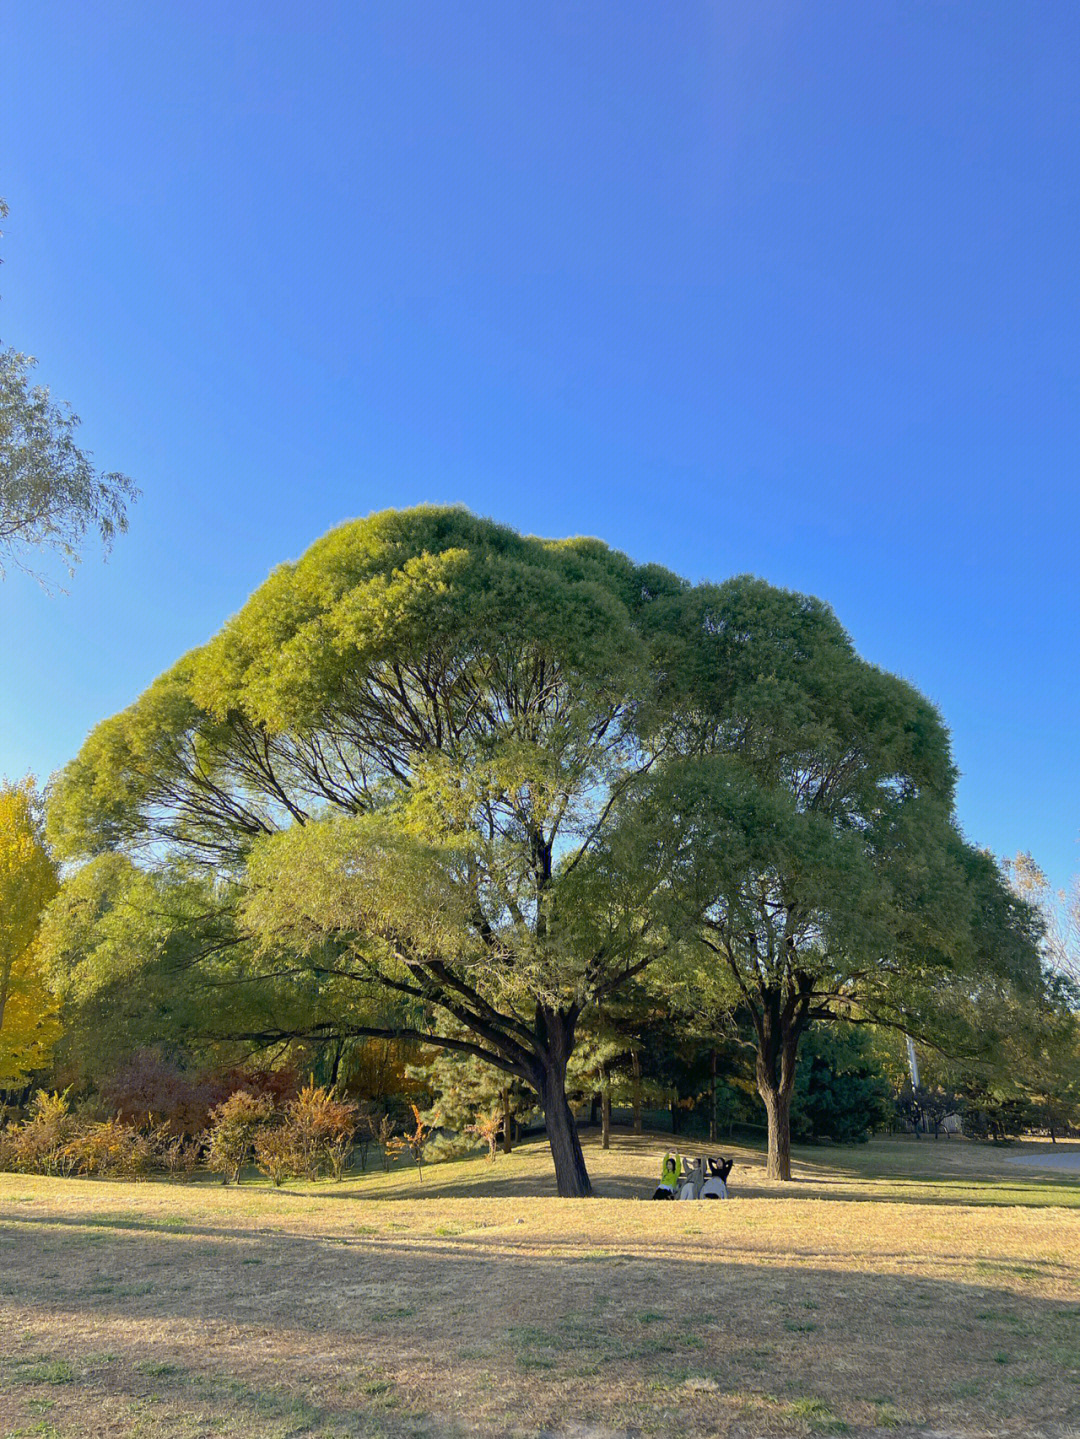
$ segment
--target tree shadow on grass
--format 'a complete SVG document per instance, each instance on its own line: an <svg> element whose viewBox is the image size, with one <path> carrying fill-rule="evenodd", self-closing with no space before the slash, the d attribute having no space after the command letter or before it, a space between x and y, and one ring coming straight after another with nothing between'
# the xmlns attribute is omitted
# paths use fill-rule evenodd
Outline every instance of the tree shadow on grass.
<svg viewBox="0 0 1080 1439"><path fill-rule="evenodd" d="M1075 1265L1050 1258L1016 1259L937 1253L933 1264L957 1269L957 1278L834 1267L727 1250L722 1232L692 1255L676 1230L590 1250L579 1235L530 1231L531 1223L447 1234L350 1236L194 1226L173 1234L117 1217L118 1243L104 1252L80 1249L70 1218L26 1215L8 1223L17 1243L4 1251L3 1300L19 1305L19 1326L49 1335L49 1355L69 1363L89 1393L144 1395L175 1374L201 1376L209 1396L246 1414L252 1394L271 1393L261 1412L288 1418L296 1395L294 1434L362 1421L357 1375L379 1373L377 1384L407 1386L419 1371L428 1409L443 1415L462 1413L488 1433L500 1432L486 1395L508 1396L541 1427L559 1427L588 1410L599 1422L624 1425L631 1410L659 1419L677 1405L680 1434L712 1433L735 1419L761 1434L840 1426L869 1429L884 1414L897 1434L917 1424L1029 1434L1080 1420L1080 1301L1014 1292L1018 1280L1076 1285ZM96 1347L114 1352L106 1383L78 1351L88 1330ZM10 1351L0 1365L1 1393L20 1381Z"/></svg>

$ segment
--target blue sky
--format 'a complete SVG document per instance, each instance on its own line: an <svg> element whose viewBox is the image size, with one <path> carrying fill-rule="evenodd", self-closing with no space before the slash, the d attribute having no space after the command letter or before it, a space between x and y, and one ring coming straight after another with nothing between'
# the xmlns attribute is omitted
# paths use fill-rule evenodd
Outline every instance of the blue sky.
<svg viewBox="0 0 1080 1439"><path fill-rule="evenodd" d="M459 501L532 534L589 534L696 579L748 571L828 599L866 657L913 680L939 704L955 738L961 819L970 837L1002 854L1029 847L1061 885L1080 865L1078 466L1080 455L1080 192L1080 5L940 2L525 3L120 4L14 0L5 8L0 49L0 191L10 204L0 275L0 339L39 356L41 377L84 416L83 437L101 465L131 473L145 493L108 565L90 556L64 596L49 597L15 573L0 586L0 772L47 774L74 754L88 729L221 625L271 569L339 521L391 505Z"/></svg>

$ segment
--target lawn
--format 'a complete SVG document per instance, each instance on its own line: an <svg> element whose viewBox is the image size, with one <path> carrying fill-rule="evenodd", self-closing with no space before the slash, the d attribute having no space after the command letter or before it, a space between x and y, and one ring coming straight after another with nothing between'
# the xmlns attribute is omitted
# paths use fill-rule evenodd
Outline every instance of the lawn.
<svg viewBox="0 0 1080 1439"><path fill-rule="evenodd" d="M646 1204L665 1138L617 1135L610 1153L586 1146L599 1199L557 1201L545 1146L533 1142L491 1166L480 1159L426 1169L422 1185L411 1167L313 1186L131 1184L0 1175L0 1435L62 1436L537 1435L748 1435L843 1433L1055 1434L1080 1425L1080 1176L1006 1163L1003 1152L954 1140L881 1140L863 1148L800 1150L795 1185L770 1186L757 1153L737 1147L729 1203Z"/></svg>

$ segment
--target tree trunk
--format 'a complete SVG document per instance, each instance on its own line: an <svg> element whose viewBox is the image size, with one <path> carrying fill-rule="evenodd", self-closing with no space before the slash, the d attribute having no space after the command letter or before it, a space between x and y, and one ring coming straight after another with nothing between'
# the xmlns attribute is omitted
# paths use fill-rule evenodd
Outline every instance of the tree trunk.
<svg viewBox="0 0 1080 1439"><path fill-rule="evenodd" d="M709 1138L711 1143L717 1143L717 1052L714 1047L711 1054L711 1107L709 1127Z"/></svg>
<svg viewBox="0 0 1080 1439"><path fill-rule="evenodd" d="M611 1109L611 1100L610 1083L605 1064L601 1069L601 1109L602 1149L606 1150L610 1148Z"/></svg>
<svg viewBox="0 0 1080 1439"><path fill-rule="evenodd" d="M797 1055L800 1038L808 1022L808 995L813 983L803 975L799 979L797 992L775 990L762 996L765 1000L757 1024L759 1041L756 1062L756 1080L758 1091L766 1107L768 1130L767 1178L789 1182L791 1178L791 1106L795 1082Z"/></svg>
<svg viewBox="0 0 1080 1439"><path fill-rule="evenodd" d="M574 1117L566 1098L565 1087L565 1066L550 1064L544 1067L540 1088L540 1096L548 1139L555 1167L557 1190L560 1197L590 1197L592 1192Z"/></svg>
<svg viewBox="0 0 1080 1439"><path fill-rule="evenodd" d="M509 1087L504 1087L501 1094L502 1104L502 1142L504 1154L511 1154L513 1147L513 1118L511 1110L510 1092Z"/></svg>
<svg viewBox="0 0 1080 1439"><path fill-rule="evenodd" d="M679 1118L678 1095L678 1091L673 1091L670 1103L671 1129L672 1134L675 1135L679 1133Z"/></svg>
<svg viewBox="0 0 1080 1439"><path fill-rule="evenodd" d="M633 1081L632 1097L633 1129L634 1133L639 1134L643 1132L642 1097L642 1081L640 1053L634 1049L631 1054Z"/></svg>
<svg viewBox="0 0 1080 1439"><path fill-rule="evenodd" d="M759 1085L759 1091L766 1107L768 1128L767 1178L790 1182L791 1176L790 1136L791 1088L784 1089Z"/></svg>
<svg viewBox="0 0 1080 1439"><path fill-rule="evenodd" d="M529 1077L539 1095L556 1174L557 1191L560 1197L590 1197L592 1189L584 1160L575 1119L566 1095L566 1078L568 1063L574 1048L575 1028L578 1011L574 1006L558 1009L537 1005L536 1027L542 1043Z"/></svg>

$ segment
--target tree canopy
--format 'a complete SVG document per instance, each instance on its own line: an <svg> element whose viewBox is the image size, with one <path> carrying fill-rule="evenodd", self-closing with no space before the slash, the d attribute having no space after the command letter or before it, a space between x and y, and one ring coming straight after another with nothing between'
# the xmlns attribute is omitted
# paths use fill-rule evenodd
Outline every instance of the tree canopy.
<svg viewBox="0 0 1080 1439"><path fill-rule="evenodd" d="M88 532L96 530L107 553L116 534L127 529L127 506L139 493L129 478L118 472L99 474L91 463L92 455L78 446L74 437L81 422L68 405L54 403L47 388L33 383L31 376L37 360L9 348L0 350L0 578L11 563L33 574L24 552L46 548L61 556L70 573L80 557L78 548ZM8 215L8 204L0 197L0 221Z"/></svg>
<svg viewBox="0 0 1080 1439"><path fill-rule="evenodd" d="M0 1087L17 1087L32 1070L45 1066L59 1032L56 1003L45 982L36 943L42 914L58 890L57 870L43 842L40 801L31 779L18 784L0 783Z"/></svg>
<svg viewBox="0 0 1080 1439"><path fill-rule="evenodd" d="M975 1027L960 1028L969 1007L994 986L1016 986L1034 997L1042 987L1037 926L1031 909L1010 892L992 859L966 846L952 818L954 776L947 733L932 706L912 686L860 660L833 614L819 602L746 581L735 603L717 610L720 620L700 626L689 724L681 758L656 771L639 793L643 827L657 834L679 833L683 841L670 883L680 911L697 926L697 943L684 948L675 962L690 974L689 990L746 1010L756 1035L758 1088L769 1118L769 1174L790 1177L790 1110L800 1038L814 1020L874 1021L960 1047L975 1043Z"/></svg>
<svg viewBox="0 0 1080 1439"><path fill-rule="evenodd" d="M746 578L695 587L657 566L636 564L597 541L531 539L456 508L423 507L344 524L273 574L214 639L181 659L127 710L97 726L55 789L49 831L58 851L116 887L155 885L165 930L153 953L177 956L173 974L209 973L234 1007L213 1006L203 1023L255 1042L327 1035L402 1034L482 1059L535 1089L543 1108L561 1194L590 1192L567 1096L567 1069L582 1016L613 999L657 960L724 981L756 1017L760 1088L782 1108L800 1032L811 1017L888 1011L898 1022L954 972L978 981L972 885L980 868L951 825L953 775L947 735L932 707L912 687L865 664L826 605ZM99 989L141 953L138 943L112 950L87 936L76 972ZM987 925L1009 920L987 880ZM113 900L100 906L102 926L118 924Z"/></svg>
<svg viewBox="0 0 1080 1439"><path fill-rule="evenodd" d="M269 971L302 970L323 985L353 986L353 1032L368 1031L367 997L376 986L401 1000L399 1031L437 1037L440 1027L465 1026L471 1039L441 1038L526 1080L541 1095L564 1192L584 1192L589 1185L565 1098L565 1070L582 1007L618 985L650 957L649 897L663 882L662 864L608 845L625 791L654 764L670 736L649 612L684 585L657 567L638 567L594 540L530 540L462 511L424 508L341 526L272 577L212 642L182 659L129 710L98 727L63 777L52 805L52 833L61 853L79 857L121 849L149 866L165 857L211 871L223 904L235 907L238 944L254 944Z"/></svg>
<svg viewBox="0 0 1080 1439"><path fill-rule="evenodd" d="M88 533L96 531L107 554L116 535L127 530L127 507L139 494L130 478L118 472L101 473L94 468L91 454L75 442L80 419L68 406L53 402L48 388L34 383L31 375L37 361L10 348L0 352L0 576L10 563L34 573L26 552L47 550L59 555L70 573L80 558L80 546Z"/></svg>

